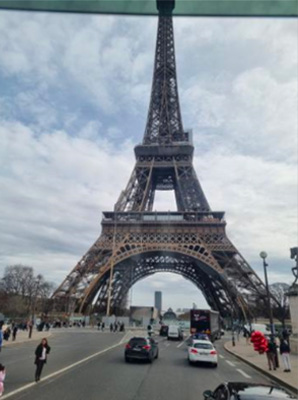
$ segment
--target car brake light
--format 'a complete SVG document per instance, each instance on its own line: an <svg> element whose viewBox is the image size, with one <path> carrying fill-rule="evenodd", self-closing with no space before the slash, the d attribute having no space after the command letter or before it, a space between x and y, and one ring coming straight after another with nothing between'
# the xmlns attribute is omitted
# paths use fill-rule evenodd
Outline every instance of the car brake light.
<svg viewBox="0 0 298 400"><path fill-rule="evenodd" d="M193 347L190 352L192 353L196 353L195 354L199 352L195 349Z"/></svg>
<svg viewBox="0 0 298 400"><path fill-rule="evenodd" d="M148 350L152 349L151 348L151 346L150 345L147 345L143 346L143 349Z"/></svg>
<svg viewBox="0 0 298 400"><path fill-rule="evenodd" d="M126 349L130 349L131 347L129 343L127 344L126 345Z"/></svg>
<svg viewBox="0 0 298 400"><path fill-rule="evenodd" d="M216 355L218 353L214 350L213 350L209 353L212 355Z"/></svg>

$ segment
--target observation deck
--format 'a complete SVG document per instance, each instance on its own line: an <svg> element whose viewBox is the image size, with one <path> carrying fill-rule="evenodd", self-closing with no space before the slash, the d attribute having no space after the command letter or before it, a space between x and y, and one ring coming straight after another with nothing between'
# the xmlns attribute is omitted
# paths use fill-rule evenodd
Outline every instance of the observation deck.
<svg viewBox="0 0 298 400"><path fill-rule="evenodd" d="M225 225L224 213L223 211L213 212L174 212L170 211L168 212L103 212L102 225L127 224L145 225L149 224L160 225L170 224L179 225L213 225L211 224L220 225Z"/></svg>

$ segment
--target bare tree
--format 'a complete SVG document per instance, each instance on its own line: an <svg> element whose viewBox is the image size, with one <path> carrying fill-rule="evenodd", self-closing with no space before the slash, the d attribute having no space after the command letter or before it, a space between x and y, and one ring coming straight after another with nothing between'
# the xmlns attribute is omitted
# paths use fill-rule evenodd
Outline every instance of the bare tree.
<svg viewBox="0 0 298 400"><path fill-rule="evenodd" d="M271 285L270 286L270 290L274 295L277 300L278 300L279 304L278 307L276 304L272 304L272 308L273 314L277 319L281 321L284 326L285 322L285 318L289 318L289 303L288 298L286 294L287 293L289 289L289 285L284 283L275 283Z"/></svg>
<svg viewBox="0 0 298 400"><path fill-rule="evenodd" d="M7 266L3 277L0 282L0 297L4 308L2 309L11 315L29 315L35 312L36 305L43 308L46 299L48 299L54 289L54 285L44 279L43 275L39 274L35 276L33 268L29 266L20 265Z"/></svg>

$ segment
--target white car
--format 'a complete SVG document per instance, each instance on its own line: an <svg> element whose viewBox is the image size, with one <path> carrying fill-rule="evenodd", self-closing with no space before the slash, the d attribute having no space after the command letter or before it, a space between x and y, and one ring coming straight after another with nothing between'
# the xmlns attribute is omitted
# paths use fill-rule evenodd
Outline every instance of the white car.
<svg viewBox="0 0 298 400"><path fill-rule="evenodd" d="M259 331L262 332L265 336L269 336L271 335L271 331L269 330L265 324L251 324L251 326L247 325L243 326L249 331ZM251 330L250 329L251 327Z"/></svg>
<svg viewBox="0 0 298 400"><path fill-rule="evenodd" d="M177 325L170 325L168 329L168 330L167 336L168 340L174 339L172 340L183 340L183 333L181 327Z"/></svg>
<svg viewBox="0 0 298 400"><path fill-rule="evenodd" d="M218 357L216 349L210 341L202 340L193 340L188 348L188 360L190 364L197 362L204 362L212 364L212 366L216 368L218 363Z"/></svg>

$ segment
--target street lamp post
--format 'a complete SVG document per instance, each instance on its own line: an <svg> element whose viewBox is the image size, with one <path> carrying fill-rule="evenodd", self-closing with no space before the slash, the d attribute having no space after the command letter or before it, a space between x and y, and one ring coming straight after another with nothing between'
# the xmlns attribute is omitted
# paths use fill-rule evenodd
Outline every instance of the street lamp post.
<svg viewBox="0 0 298 400"><path fill-rule="evenodd" d="M274 341L275 334L275 330L273 320L272 310L271 306L270 295L268 280L267 271L268 264L266 263L267 253L264 251L263 250L260 254L260 256L263 260L264 273L265 279L266 290L267 294L268 305L270 324L270 328L272 340ZM278 369L279 365L279 362L277 350L275 350L275 360L276 366Z"/></svg>
<svg viewBox="0 0 298 400"><path fill-rule="evenodd" d="M38 292L40 282L38 278L37 277L34 283L35 289L35 291L33 300L32 311L32 315L31 320L29 323L29 333L28 338L30 338L32 337L32 333L35 322L35 318L36 304Z"/></svg>
<svg viewBox="0 0 298 400"><path fill-rule="evenodd" d="M274 327L272 311L270 298L270 294L268 280L267 269L268 265L266 261L267 255L268 254L264 251L263 250L260 254L260 256L263 260L264 275L265 279L265 283L267 295L268 307L269 313L270 325L271 335L273 336L275 335L275 331Z"/></svg>

